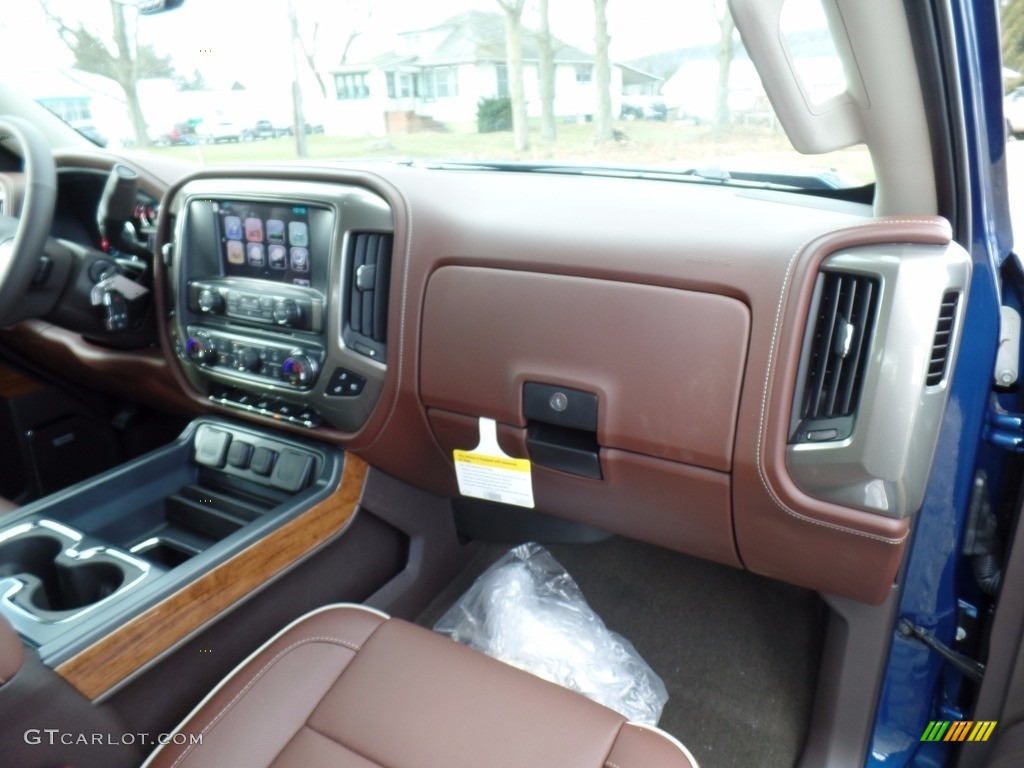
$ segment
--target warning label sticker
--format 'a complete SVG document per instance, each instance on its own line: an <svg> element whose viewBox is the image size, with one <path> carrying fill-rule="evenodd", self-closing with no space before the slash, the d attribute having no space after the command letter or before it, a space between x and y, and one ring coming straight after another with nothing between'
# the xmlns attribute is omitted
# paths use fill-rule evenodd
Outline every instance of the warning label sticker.
<svg viewBox="0 0 1024 768"><path fill-rule="evenodd" d="M496 425L494 419L480 418L480 444L472 451L458 450L453 451L455 467L460 493L465 496L530 508L534 507L532 485L531 462L526 459L517 459L507 456L497 444Z"/></svg>

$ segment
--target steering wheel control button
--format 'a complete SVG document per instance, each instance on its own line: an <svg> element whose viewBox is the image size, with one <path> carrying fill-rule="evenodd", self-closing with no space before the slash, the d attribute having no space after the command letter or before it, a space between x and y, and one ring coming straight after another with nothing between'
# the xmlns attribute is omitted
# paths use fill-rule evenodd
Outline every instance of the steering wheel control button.
<svg viewBox="0 0 1024 768"><path fill-rule="evenodd" d="M206 427L202 427L196 434L194 446L196 463L215 468L220 468L224 466L226 456L231 439L230 433L217 429Z"/></svg>
<svg viewBox="0 0 1024 768"><path fill-rule="evenodd" d="M262 476L266 476L270 474L273 468L278 455L276 451L265 447L257 447L254 451L248 468L255 473Z"/></svg>
<svg viewBox="0 0 1024 768"><path fill-rule="evenodd" d="M236 440L231 443L227 453L227 463L231 466L241 469L245 469L249 467L254 449L252 445L248 443L238 440Z"/></svg>
<svg viewBox="0 0 1024 768"><path fill-rule="evenodd" d="M326 395L334 397L352 397L360 395L364 388L366 382L365 378L355 373L343 368L336 368L332 374L326 389Z"/></svg>
<svg viewBox="0 0 1024 768"><path fill-rule="evenodd" d="M284 491L294 493L304 488L307 484L313 468L313 459L311 455L291 450L284 450L280 456L270 478L271 485Z"/></svg>
<svg viewBox="0 0 1024 768"><path fill-rule="evenodd" d="M53 260L48 256L44 254L40 256L37 268L32 278L31 283L32 287L38 287L46 284L52 272L53 266Z"/></svg>

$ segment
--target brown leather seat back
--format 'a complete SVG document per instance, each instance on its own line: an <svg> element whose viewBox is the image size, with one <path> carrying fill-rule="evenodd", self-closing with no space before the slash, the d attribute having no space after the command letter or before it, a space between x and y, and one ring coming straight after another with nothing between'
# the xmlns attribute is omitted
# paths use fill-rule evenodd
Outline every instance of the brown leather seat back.
<svg viewBox="0 0 1024 768"><path fill-rule="evenodd" d="M610 763L620 768L691 768L697 764L681 745L659 730L628 724L621 715L563 688L516 669L412 624L357 606L331 606L301 619L268 643L213 692L179 728L191 740L201 737L202 744L171 744L159 750L147 765L180 768L233 765L316 768L322 766L410 768L529 765L533 768L602 768Z"/></svg>

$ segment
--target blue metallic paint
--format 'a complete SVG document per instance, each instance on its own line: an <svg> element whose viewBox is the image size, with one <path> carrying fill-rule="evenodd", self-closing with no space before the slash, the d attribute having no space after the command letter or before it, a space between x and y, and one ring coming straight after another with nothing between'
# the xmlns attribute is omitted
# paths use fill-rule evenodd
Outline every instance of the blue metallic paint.
<svg viewBox="0 0 1024 768"><path fill-rule="evenodd" d="M1001 70L997 5L993 2L973 3L968 0L952 0L950 9L964 109L961 177L955 180L957 203L969 206L971 232L956 232L957 239L970 251L974 266L960 351L924 506L917 516L911 546L901 578L902 589L898 614L934 632L936 637L951 646L955 637L960 586L960 546L975 469L999 456L995 451L980 449L990 397L990 387L998 336L999 279L997 266L1009 251L1011 242L1006 183ZM961 677L921 644L894 634L867 766L945 766L949 755L947 743L920 743L920 737L930 719L956 719L967 714L956 709Z"/></svg>

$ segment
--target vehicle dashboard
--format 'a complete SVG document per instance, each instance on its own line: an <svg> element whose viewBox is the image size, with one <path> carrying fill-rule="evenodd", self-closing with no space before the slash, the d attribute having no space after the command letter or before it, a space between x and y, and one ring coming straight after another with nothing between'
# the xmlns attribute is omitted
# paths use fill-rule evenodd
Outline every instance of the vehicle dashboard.
<svg viewBox="0 0 1024 768"><path fill-rule="evenodd" d="M966 296L970 264L942 218L877 219L865 205L760 188L552 173L539 174L376 163L211 167L183 175L165 189L155 238L154 288L164 388L174 388L193 411L210 411L339 444L392 476L447 498L459 495L451 452L477 446L481 417L495 420L499 445L509 456L531 459L535 509L821 591L877 604L890 590L928 474ZM553 405L555 393L569 406L569 420ZM143 381L162 378L149 359Z"/></svg>

